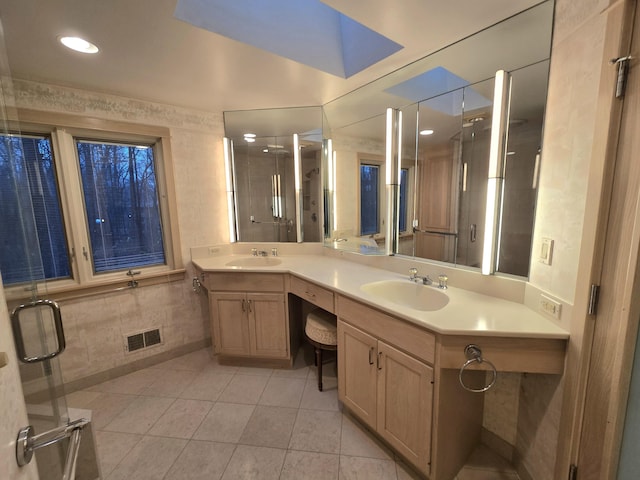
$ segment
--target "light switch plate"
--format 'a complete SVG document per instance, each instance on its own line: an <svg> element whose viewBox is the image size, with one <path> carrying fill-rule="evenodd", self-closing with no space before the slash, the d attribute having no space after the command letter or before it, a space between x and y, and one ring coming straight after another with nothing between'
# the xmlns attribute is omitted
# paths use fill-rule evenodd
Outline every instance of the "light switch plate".
<svg viewBox="0 0 640 480"><path fill-rule="evenodd" d="M553 239L547 238L542 238L538 258L540 262L547 265L551 265L553 249L554 242Z"/></svg>

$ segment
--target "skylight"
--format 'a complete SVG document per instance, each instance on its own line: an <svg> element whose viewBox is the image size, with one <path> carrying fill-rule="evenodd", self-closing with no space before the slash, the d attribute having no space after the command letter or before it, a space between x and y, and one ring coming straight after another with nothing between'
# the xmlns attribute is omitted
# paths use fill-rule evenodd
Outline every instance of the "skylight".
<svg viewBox="0 0 640 480"><path fill-rule="evenodd" d="M178 0L174 16L193 25L290 59L343 78L348 78L400 50L402 46L317 0L271 0L267 2L251 0Z"/></svg>
<svg viewBox="0 0 640 480"><path fill-rule="evenodd" d="M456 75L443 67L437 67L385 90L386 92L409 100L413 103L424 101L430 108L452 116L459 115L463 97L462 87L467 87L464 91L464 107L467 112L492 105L491 101L473 89L468 81ZM448 96L443 94L451 92Z"/></svg>

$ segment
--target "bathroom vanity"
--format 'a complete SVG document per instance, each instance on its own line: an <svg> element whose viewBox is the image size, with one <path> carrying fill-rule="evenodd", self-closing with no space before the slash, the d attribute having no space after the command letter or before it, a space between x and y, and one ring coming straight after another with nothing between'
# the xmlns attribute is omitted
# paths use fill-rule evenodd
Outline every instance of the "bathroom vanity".
<svg viewBox="0 0 640 480"><path fill-rule="evenodd" d="M302 334L303 317L289 306L302 300L336 314L338 327L338 396L344 406L421 473L431 480L452 480L480 441L483 416L484 395L469 390L482 390L492 381L494 372L518 372L562 374L568 334L554 323L522 305L451 287L446 291L447 303L432 311L418 310L366 292L372 281L403 281L410 285L408 276L320 255L286 256L277 265L238 267L237 255L193 259L203 284L208 290L214 348L223 362L290 367ZM485 361L475 361L464 354L467 345L477 345ZM465 365L463 377L467 390L460 383L461 369Z"/></svg>

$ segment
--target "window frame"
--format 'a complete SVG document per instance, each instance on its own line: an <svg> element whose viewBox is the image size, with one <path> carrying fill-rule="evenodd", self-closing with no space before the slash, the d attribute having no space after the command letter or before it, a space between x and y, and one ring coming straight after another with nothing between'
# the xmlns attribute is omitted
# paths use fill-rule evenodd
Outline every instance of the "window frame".
<svg viewBox="0 0 640 480"><path fill-rule="evenodd" d="M384 238L383 232L385 227L386 197L385 192L385 161L383 156L370 154L358 154L357 171L357 232L354 232L359 236L374 238ZM362 166L367 166L370 165L379 167L378 182L378 221L379 231L372 234L362 234L362 229L361 208L362 204L361 185L361 178Z"/></svg>
<svg viewBox="0 0 640 480"><path fill-rule="evenodd" d="M159 204L166 265L138 266L132 268L142 273L135 278L139 286L162 283L184 277L178 220L169 128L128 123L67 114L44 112L25 109L19 109L9 114L9 130L27 135L31 133L50 135L52 144L63 221L71 267L71 278L58 280L37 280L38 290L58 299L74 298L113 290L126 285L131 279L123 270L95 273L91 253L91 245L86 217L78 157L75 142L81 140L153 144L157 194ZM24 283L13 286L4 286L7 299L19 299L27 297Z"/></svg>

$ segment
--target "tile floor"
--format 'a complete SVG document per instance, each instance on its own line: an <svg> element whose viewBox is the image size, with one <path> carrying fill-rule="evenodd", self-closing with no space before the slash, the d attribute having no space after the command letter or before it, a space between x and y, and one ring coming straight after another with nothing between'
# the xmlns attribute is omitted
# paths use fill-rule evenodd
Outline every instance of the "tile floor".
<svg viewBox="0 0 640 480"><path fill-rule="evenodd" d="M346 480L353 479L402 480L420 478L347 414L342 412L337 397L337 384L334 365L325 365L324 392L318 392L312 353L302 348L293 370L221 366L207 348L68 395L68 406L92 410L103 480L134 479L138 480L291 479Z"/></svg>

